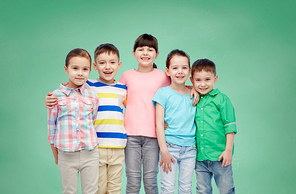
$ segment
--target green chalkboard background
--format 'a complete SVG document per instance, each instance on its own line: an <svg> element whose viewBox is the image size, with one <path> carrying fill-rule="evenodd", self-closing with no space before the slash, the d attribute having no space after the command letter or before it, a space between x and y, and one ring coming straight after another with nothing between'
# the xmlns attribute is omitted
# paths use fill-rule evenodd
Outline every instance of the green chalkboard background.
<svg viewBox="0 0 296 194"><path fill-rule="evenodd" d="M71 49L79 47L86 49L92 54L95 48L102 43L114 43L120 51L122 67L115 79L118 79L125 70L137 68L137 62L132 55L133 43L140 34L149 33L158 38L160 55L156 61L159 69L165 70L165 60L168 53L175 48L185 50L190 56L192 62L199 58L210 58L216 63L219 79L216 86L232 100L236 110L238 132L235 138L235 153L233 159L233 170L237 194L288 194L295 193L296 167L295 162L296 156L295 147L296 105L295 101L296 21L296 2L292 0L285 1L273 0L266 1L210 0L151 0L147 1L141 0L84 0L55 0L47 1L1 0L0 5L0 93L1 97L0 108L0 194L50 194L61 193L60 175L47 140L46 109L44 105L44 98L47 93L57 88L61 82L68 81L63 69L65 56ZM98 78L98 73L92 70L90 79ZM126 179L123 173L123 194L125 190ZM193 177L193 188L195 188L195 177ZM218 193L217 187L213 193Z"/></svg>

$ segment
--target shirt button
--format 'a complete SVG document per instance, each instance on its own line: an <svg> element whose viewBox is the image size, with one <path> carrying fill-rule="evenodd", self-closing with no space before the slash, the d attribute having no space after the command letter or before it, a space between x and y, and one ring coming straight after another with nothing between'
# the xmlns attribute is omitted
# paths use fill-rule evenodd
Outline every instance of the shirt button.
<svg viewBox="0 0 296 194"><path fill-rule="evenodd" d="M203 108L200 109L203 110Z"/></svg>
<svg viewBox="0 0 296 194"><path fill-rule="evenodd" d="M203 134L201 134L201 137L203 137Z"/></svg>
<svg viewBox="0 0 296 194"><path fill-rule="evenodd" d="M200 148L203 150L205 148Z"/></svg>
<svg viewBox="0 0 296 194"><path fill-rule="evenodd" d="M203 123L203 121L200 122Z"/></svg>

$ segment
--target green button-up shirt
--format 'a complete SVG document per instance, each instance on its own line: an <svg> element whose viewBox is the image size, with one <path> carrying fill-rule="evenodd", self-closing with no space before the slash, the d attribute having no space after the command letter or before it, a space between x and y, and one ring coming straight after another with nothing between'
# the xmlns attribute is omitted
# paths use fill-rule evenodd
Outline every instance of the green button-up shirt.
<svg viewBox="0 0 296 194"><path fill-rule="evenodd" d="M203 96L202 95L197 107L197 112L196 110L195 120L197 128L196 138L197 142L197 150L198 148L197 160L200 161L208 160L213 161L218 161L220 155L225 151L226 143L226 134L232 132L237 133L236 124L235 113L234 108L231 102L227 96L223 94L217 89L216 89Z"/></svg>

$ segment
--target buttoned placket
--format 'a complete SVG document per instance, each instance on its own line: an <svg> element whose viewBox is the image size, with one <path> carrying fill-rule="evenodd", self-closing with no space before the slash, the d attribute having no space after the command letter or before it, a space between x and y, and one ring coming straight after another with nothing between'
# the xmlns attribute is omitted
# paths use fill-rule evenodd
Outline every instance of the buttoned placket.
<svg viewBox="0 0 296 194"><path fill-rule="evenodd" d="M205 144L204 146L205 141L204 143L204 137L205 139L203 132L204 134L204 109L203 107L199 107L201 120L200 123L200 129L201 127L200 134L200 141L201 139L200 143L201 151L203 154L204 155L205 155L204 153L205 149L204 151ZM205 101L207 98L207 96L201 96L201 100ZM201 103L204 105L205 105L205 102Z"/></svg>
<svg viewBox="0 0 296 194"><path fill-rule="evenodd" d="M74 105L75 103L75 107L76 123L76 132L77 142L78 150L80 150L81 146L80 147L81 142L80 131L80 121L79 106L79 99L78 92L79 92L77 88L75 91L74 89L75 99L76 99Z"/></svg>

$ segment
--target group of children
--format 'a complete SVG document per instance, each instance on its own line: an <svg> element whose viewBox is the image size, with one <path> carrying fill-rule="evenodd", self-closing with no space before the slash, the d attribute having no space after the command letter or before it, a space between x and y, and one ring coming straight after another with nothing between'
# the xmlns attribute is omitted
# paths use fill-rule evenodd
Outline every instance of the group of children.
<svg viewBox="0 0 296 194"><path fill-rule="evenodd" d="M121 180L124 161L125 165L127 182L126 193L140 193L142 177L144 185L145 193L153 194L158 193L158 184L157 177L159 165L161 178L161 193L174 193L176 175L178 167L178 193L192 193L192 177L195 169L196 175L196 193L212 193L211 180L213 175L220 193L235 193L232 175L232 166L233 141L236 129L234 109L229 99L217 89L212 89L217 80L215 64L207 59L196 60L190 68L190 57L183 51L176 49L169 53L166 62L166 72L154 68L154 60L159 56L157 39L153 36L148 34L143 34L136 39L132 52L138 63L138 68L124 72L118 82L114 78L121 66L118 49L113 44L103 44L95 49L93 67L99 74L99 78L95 80L88 79L91 69L91 58L88 52L82 49L75 49L69 52L66 58L65 71L69 76L69 82L61 84L59 88L46 96L45 103L48 108L48 140L51 145L56 164L58 164L61 176L63 193L77 193L79 171L81 178L81 188L83 194L106 193L121 193ZM191 73L190 79L193 85L192 90L184 85ZM192 93L200 99L198 105L193 107L194 101L191 97ZM126 110L123 115L123 106Z"/></svg>

